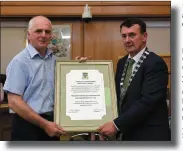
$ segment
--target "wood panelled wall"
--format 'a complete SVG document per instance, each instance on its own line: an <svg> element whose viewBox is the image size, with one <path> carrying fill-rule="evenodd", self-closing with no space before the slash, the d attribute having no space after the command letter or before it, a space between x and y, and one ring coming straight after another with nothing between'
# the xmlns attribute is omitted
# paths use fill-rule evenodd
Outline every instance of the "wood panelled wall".
<svg viewBox="0 0 183 151"><path fill-rule="evenodd" d="M125 51L121 42L120 29L119 27L122 20L118 19L115 20L95 20L86 24L84 24L84 56L90 56L93 58L91 59L102 60L113 60L114 66L114 70L115 70L118 59L118 56L122 56L126 54L126 51Z"/></svg>
<svg viewBox="0 0 183 151"><path fill-rule="evenodd" d="M114 64L114 69L116 68L116 64L118 59L118 56L122 56L126 53L122 45L120 38L119 26L122 20L126 17L138 17L151 18L153 21L153 18L170 18L171 12L171 2L167 1L143 2L132 2L128 1L124 2L109 2L101 1L93 2L89 1L81 2L21 2L12 2L1 2L1 16L3 20L19 20L30 19L30 17L37 15L44 15L51 18L53 24L68 24L68 23L72 25L72 59L79 55L84 56L92 56L92 59L97 60L113 60ZM93 17L91 22L87 23L83 23L81 16L83 11L86 4L88 4L91 8L92 13Z"/></svg>
<svg viewBox="0 0 183 151"><path fill-rule="evenodd" d="M94 2L88 1L81 2L1 2L1 15L4 16L29 16L36 15L57 16L81 16L81 15L83 11L83 7L86 3L87 4L91 7L92 13L95 16L146 16L150 17L155 16L161 16L165 17L170 15L171 2L169 1L161 2L142 2L144 1L138 2L108 2L102 1Z"/></svg>
<svg viewBox="0 0 183 151"><path fill-rule="evenodd" d="M126 17L138 17L151 19L155 18L161 20L161 18L168 18L170 21L171 9L171 1L154 1L156 2L148 1L133 2L128 1L124 2L108 2L102 1L92 2L90 1L70 2L15 2L1 2L1 15L3 20L19 20L30 19L30 17L37 15L44 15L51 18L53 24L72 24L72 59L79 55L82 56L92 56L92 60L113 60L114 64L114 70L115 70L119 55L120 56L124 56L126 53L122 45L120 37L119 27L122 20ZM84 10L84 7L87 3L91 8L92 13L93 17L91 22L87 23L83 23L81 16Z"/></svg>

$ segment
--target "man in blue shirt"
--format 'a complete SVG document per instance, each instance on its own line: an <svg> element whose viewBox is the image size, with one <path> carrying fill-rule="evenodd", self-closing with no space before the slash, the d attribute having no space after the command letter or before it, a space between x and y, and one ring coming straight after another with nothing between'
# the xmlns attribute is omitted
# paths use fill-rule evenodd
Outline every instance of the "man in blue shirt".
<svg viewBox="0 0 183 151"><path fill-rule="evenodd" d="M54 95L54 74L55 58L51 51L47 47L50 42L51 38L52 25L51 21L47 18L43 16L36 16L30 20L28 27L28 37L29 45L25 49L15 56L8 66L6 72L7 78L4 86L4 90L8 93L8 104L10 108L10 112L15 113L13 122L12 131L12 140L57 140L61 135L65 135L66 133L62 127L53 122Z"/></svg>

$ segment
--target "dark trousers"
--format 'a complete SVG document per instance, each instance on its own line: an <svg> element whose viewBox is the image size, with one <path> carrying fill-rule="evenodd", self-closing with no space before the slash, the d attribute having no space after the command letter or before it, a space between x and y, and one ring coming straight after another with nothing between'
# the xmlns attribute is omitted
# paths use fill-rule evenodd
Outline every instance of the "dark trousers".
<svg viewBox="0 0 183 151"><path fill-rule="evenodd" d="M14 141L55 141L60 139L57 137L52 137L48 136L46 132L44 130L37 126L25 120L18 115L16 113L13 118L12 131L11 136L11 140ZM43 114L39 116L41 116L46 119L50 121L53 121L53 115L45 115Z"/></svg>

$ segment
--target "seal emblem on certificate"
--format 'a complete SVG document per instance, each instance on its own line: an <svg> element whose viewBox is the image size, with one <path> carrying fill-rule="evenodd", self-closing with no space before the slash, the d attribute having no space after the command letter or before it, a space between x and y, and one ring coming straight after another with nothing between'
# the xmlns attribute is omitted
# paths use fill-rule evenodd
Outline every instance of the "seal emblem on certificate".
<svg viewBox="0 0 183 151"><path fill-rule="evenodd" d="M115 87L114 79L113 66L112 61L88 61L81 63L77 61L61 61L57 60L55 70L55 87L54 120L57 124L61 125L66 131L71 132L95 132L98 127L107 122L112 120L117 117L117 103Z"/></svg>

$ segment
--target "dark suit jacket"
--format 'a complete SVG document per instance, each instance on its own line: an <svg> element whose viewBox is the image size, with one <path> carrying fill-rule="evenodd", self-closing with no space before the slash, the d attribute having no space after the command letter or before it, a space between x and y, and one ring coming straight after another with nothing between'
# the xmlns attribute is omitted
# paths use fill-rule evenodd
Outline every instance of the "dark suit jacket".
<svg viewBox="0 0 183 151"><path fill-rule="evenodd" d="M123 140L127 140L131 141L136 140L170 140L170 134L168 120L168 112L166 100L166 96L168 80L168 71L167 66L163 59L157 55L155 53L151 52L144 61L132 81L128 89L124 98L118 118L115 119L114 122L119 129L122 134L123 132ZM126 56L118 61L116 73L116 83L117 99L119 104L120 96L120 82L125 63L128 57Z"/></svg>

